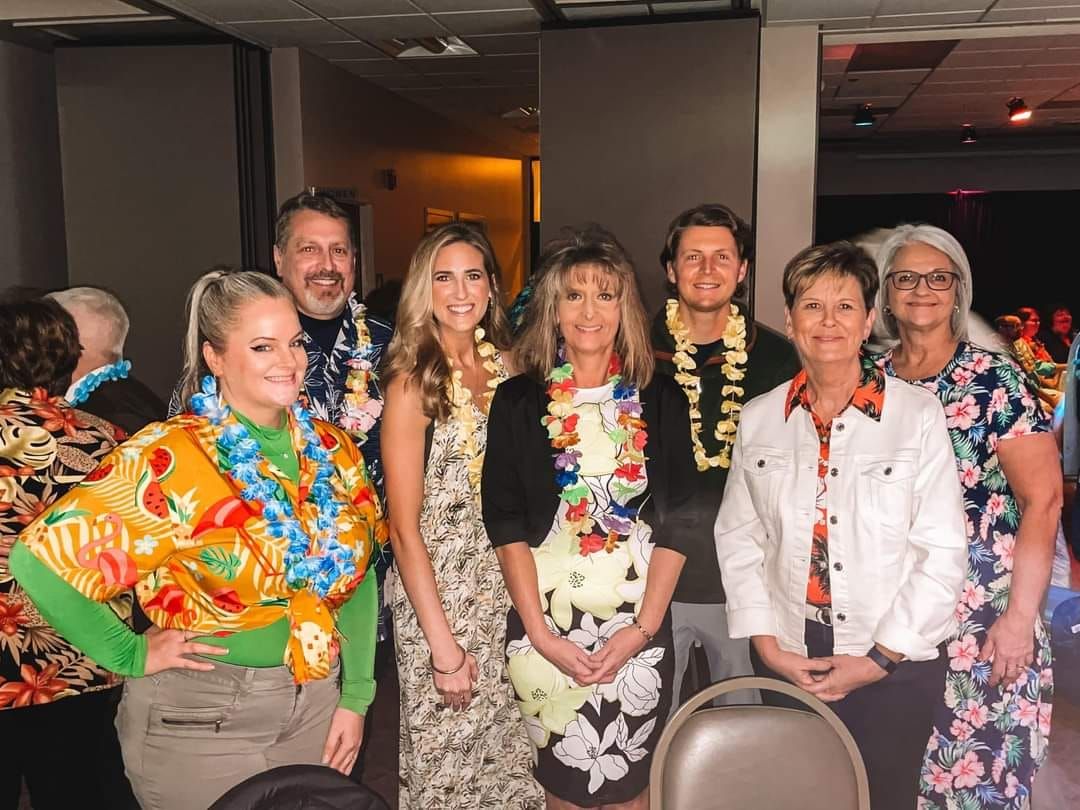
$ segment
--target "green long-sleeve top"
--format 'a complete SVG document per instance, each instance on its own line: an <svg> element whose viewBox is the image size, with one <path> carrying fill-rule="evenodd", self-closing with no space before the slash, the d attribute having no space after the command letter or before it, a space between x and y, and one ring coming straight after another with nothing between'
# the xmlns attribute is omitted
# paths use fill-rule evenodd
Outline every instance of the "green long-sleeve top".
<svg viewBox="0 0 1080 810"><path fill-rule="evenodd" d="M137 634L114 613L108 605L89 599L44 564L23 543L16 543L10 555L10 570L47 621L67 639L106 669L126 677L142 677L145 672L148 638ZM374 698L375 688L373 673L378 595L375 576L365 576L356 590L338 611L336 626L340 634L341 688L340 706L363 715ZM281 666L290 631L287 617L283 617L264 627L234 632L222 638L207 636L192 640L227 648L227 653L211 658L236 665L260 668ZM275 430L260 427L237 415L258 443L263 454L294 484L299 480L299 462L287 428Z"/></svg>

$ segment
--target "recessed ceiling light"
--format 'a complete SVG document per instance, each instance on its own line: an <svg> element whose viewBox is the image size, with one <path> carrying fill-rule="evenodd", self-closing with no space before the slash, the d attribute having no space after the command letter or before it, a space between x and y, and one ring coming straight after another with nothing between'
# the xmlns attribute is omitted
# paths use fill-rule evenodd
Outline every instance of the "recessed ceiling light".
<svg viewBox="0 0 1080 810"><path fill-rule="evenodd" d="M377 43L378 47L395 58L407 59L414 58L440 58L464 56L478 56L477 52L458 37L454 36L446 37L431 37L385 40Z"/></svg>

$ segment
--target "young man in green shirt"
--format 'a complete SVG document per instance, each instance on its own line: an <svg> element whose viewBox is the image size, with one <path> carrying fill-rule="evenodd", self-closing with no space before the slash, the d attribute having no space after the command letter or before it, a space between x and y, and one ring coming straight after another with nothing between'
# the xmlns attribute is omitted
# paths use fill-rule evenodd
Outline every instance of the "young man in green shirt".
<svg viewBox="0 0 1080 810"><path fill-rule="evenodd" d="M732 300L742 297L753 250L751 228L730 209L720 204L705 204L681 213L669 226L661 258L672 296L655 318L651 334L658 370L673 375L686 394L691 408L689 425L699 477L700 534L685 551L687 559L671 605L675 646L675 691L672 712L681 704L680 690L692 645L698 642L706 652L712 682L753 673L746 639L732 640L728 635L724 591L716 555L713 528L723 494L741 407L749 400L791 379L800 367L793 346L778 333L748 317L745 307ZM756 694L733 693L724 700L729 703L760 702Z"/></svg>

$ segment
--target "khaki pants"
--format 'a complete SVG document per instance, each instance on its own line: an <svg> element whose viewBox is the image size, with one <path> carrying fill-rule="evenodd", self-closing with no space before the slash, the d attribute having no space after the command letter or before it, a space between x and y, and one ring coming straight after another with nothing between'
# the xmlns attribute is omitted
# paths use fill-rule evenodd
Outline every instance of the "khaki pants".
<svg viewBox="0 0 1080 810"><path fill-rule="evenodd" d="M116 719L126 772L142 810L205 810L226 791L251 776L285 764L320 764L332 715L339 699L337 665L328 678L297 687L286 667L248 668L216 662L212 673L177 669L127 681Z"/></svg>

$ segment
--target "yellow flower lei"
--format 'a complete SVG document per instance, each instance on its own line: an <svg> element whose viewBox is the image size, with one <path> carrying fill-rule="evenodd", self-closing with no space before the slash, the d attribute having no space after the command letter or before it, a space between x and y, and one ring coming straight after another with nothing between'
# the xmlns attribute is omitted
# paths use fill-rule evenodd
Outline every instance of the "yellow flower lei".
<svg viewBox="0 0 1080 810"><path fill-rule="evenodd" d="M722 339L726 351L722 371L726 379L721 392L722 399L720 409L721 417L713 433L721 447L714 456L707 455L699 436L702 429L702 415L699 407L701 378L692 372L698 367L692 356L698 350L690 339L689 329L681 323L677 299L668 299L666 303L666 325L675 342L675 351L672 360L676 368L675 380L683 389L689 402L690 430L696 466L700 472L714 467L729 468L731 463L731 452L741 412L744 389L738 383L744 379L748 357L746 350L746 321L736 305L732 303Z"/></svg>
<svg viewBox="0 0 1080 810"><path fill-rule="evenodd" d="M453 361L448 358L452 373L447 384L447 395L450 405L451 419L457 422L460 441L459 447L462 455L467 459L468 476L475 500L479 504L481 475L484 456L478 449L476 443L476 424L470 395L462 383L462 370L453 368ZM486 391L479 396L481 411L487 415L496 387L507 378L508 374L498 351L494 345L484 339L485 331L478 326L474 333L477 351L482 360L483 368L489 372Z"/></svg>

